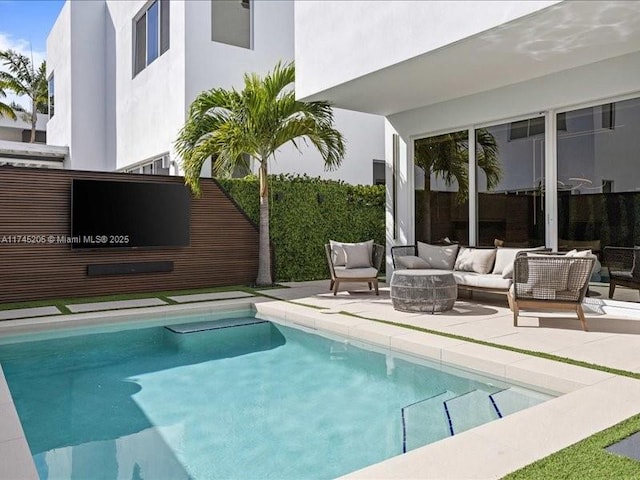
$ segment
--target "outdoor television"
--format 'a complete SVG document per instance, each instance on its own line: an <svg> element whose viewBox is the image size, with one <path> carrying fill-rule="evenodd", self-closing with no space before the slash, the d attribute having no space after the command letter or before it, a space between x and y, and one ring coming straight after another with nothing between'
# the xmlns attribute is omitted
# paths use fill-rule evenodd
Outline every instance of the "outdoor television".
<svg viewBox="0 0 640 480"><path fill-rule="evenodd" d="M72 184L71 205L71 246L78 249L115 248L179 247L190 246L190 221L191 197L187 187L181 184L126 181L110 181L74 179Z"/></svg>

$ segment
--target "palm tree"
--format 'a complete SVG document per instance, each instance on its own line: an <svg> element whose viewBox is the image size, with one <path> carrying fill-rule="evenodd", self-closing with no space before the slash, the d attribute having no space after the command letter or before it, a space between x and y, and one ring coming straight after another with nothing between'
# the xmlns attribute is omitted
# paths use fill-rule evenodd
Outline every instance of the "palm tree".
<svg viewBox="0 0 640 480"><path fill-rule="evenodd" d="M13 120L18 119L11 105L8 105L0 101L0 117L7 117ZM6 93L4 89L5 85L0 84L0 98L6 97Z"/></svg>
<svg viewBox="0 0 640 480"><path fill-rule="evenodd" d="M341 164L345 149L343 135L333 127L333 112L329 103L320 101L310 102L297 101L292 87L295 79L295 69L292 63L283 65L279 62L273 71L262 78L255 74L245 74L243 91L215 88L201 93L190 106L188 118L176 141L176 150L182 156L185 181L195 194L199 194L199 179L204 162L212 157L212 170L215 175L227 174L244 161L243 156L250 156L258 164L260 210L259 215L259 264L256 284L261 286L272 285L269 229L268 164L281 146L290 142L300 151L300 141L312 144L321 154L327 169L337 168Z"/></svg>
<svg viewBox="0 0 640 480"><path fill-rule="evenodd" d="M458 190L456 196L458 203L463 203L467 200L469 191L468 158L468 132L464 130L443 135L417 140L414 145L415 155L415 165L423 169L425 173L425 188L423 222L423 238L427 241L431 240L431 174L443 179L446 185L452 185L454 181L458 183ZM477 165L485 172L488 190L493 189L498 185L502 177L502 170L498 155L498 146L494 137L486 128L476 129L476 153Z"/></svg>
<svg viewBox="0 0 640 480"><path fill-rule="evenodd" d="M46 63L44 60L36 70L28 57L12 50L5 51L0 51L0 59L8 71L0 71L0 84L4 89L12 91L17 95L26 96L31 100L31 111L25 114L26 120L31 122L31 135L30 142L35 142L36 125L38 112L47 114L48 90L46 74Z"/></svg>

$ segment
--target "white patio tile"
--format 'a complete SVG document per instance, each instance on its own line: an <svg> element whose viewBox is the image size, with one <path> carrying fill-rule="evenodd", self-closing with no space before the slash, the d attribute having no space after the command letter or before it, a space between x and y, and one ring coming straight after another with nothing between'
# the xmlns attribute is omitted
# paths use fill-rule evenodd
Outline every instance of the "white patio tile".
<svg viewBox="0 0 640 480"><path fill-rule="evenodd" d="M450 348L463 343L462 341L436 335L419 332L413 332L391 337L390 341L390 345L392 349L439 361L441 360L442 352L442 348Z"/></svg>
<svg viewBox="0 0 640 480"><path fill-rule="evenodd" d="M4 310L0 311L0 320L19 319L40 316L57 315L61 314L60 310L54 306L46 306L42 307L27 308Z"/></svg>
<svg viewBox="0 0 640 480"><path fill-rule="evenodd" d="M141 307L146 307L162 305L166 305L166 302L157 298L145 298L143 299L126 300L118 301L98 302L67 305L67 308L72 312L76 313L118 309Z"/></svg>
<svg viewBox="0 0 640 480"><path fill-rule="evenodd" d="M0 478L4 479L19 480L36 480L39 478L26 441L25 439L16 439L4 442L0 442Z"/></svg>
<svg viewBox="0 0 640 480"><path fill-rule="evenodd" d="M228 291L226 292L214 292L197 294L181 295L172 296L168 298L179 303L188 302L196 302L213 300L232 299L236 298L253 297L253 294L242 291Z"/></svg>
<svg viewBox="0 0 640 480"><path fill-rule="evenodd" d="M25 437L24 435L20 421L18 417L12 399L7 402L0 402L0 412L3 412L0 416L0 443Z"/></svg>

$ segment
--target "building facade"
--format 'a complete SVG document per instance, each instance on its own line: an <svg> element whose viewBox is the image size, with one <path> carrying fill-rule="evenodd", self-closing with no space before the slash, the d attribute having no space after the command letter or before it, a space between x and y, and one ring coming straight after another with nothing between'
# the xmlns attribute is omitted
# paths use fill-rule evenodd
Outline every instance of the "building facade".
<svg viewBox="0 0 640 480"><path fill-rule="evenodd" d="M244 73L266 74L279 61L292 61L294 56L294 1L210 0L171 1L167 0L133 1L102 0L89 2L71 0L65 4L48 38L47 47L48 74L55 91L55 113L47 124L48 143L69 146L71 168L79 169L170 174L179 174L179 160L172 146L186 118L189 105L201 91L217 87L242 89ZM308 147L299 153L291 147L284 147L271 167L271 173L298 173L344 180L350 183L373 183L374 160L384 161L384 120L381 116L335 109L336 126L347 138L347 153L341 169L325 173L320 155Z"/></svg>
<svg viewBox="0 0 640 480"><path fill-rule="evenodd" d="M386 116L387 246L447 238L471 245L545 245L553 248L590 247L599 254L606 245L630 246L640 244L640 161L637 155L640 138L640 2L610 1L500 1L461 2L449 1L352 2L296 1L296 29L297 95L303 99L325 98L338 106ZM437 150L451 160L445 169L438 161Z"/></svg>

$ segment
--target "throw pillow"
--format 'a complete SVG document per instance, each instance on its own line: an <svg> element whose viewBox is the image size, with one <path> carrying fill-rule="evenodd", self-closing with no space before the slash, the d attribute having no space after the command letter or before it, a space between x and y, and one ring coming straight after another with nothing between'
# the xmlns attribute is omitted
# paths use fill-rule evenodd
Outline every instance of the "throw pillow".
<svg viewBox="0 0 640 480"><path fill-rule="evenodd" d="M581 258L594 258L594 266L588 270L584 270L582 262L572 262L569 271L569 277L567 287L568 290L574 293L579 292L589 280L591 277L593 268L595 268L595 260L598 258L593 254L591 250L587 250L579 251L575 249L566 253L566 257Z"/></svg>
<svg viewBox="0 0 640 480"><path fill-rule="evenodd" d="M331 240L329 242L331 247L332 259L334 266L346 266L346 258L344 250L344 246L347 245L351 246L358 245L365 245L368 250L370 258L373 250L373 239L366 242L355 243L339 242Z"/></svg>
<svg viewBox="0 0 640 480"><path fill-rule="evenodd" d="M455 264L454 269L460 271L469 271L482 274L486 274L490 272L494 264L496 253L496 249L485 249L469 248L463 247L457 257Z"/></svg>
<svg viewBox="0 0 640 480"><path fill-rule="evenodd" d="M459 246L456 244L441 246L432 245L421 242L417 242L418 250L418 256L430 265L430 268L437 269L453 270Z"/></svg>
<svg viewBox="0 0 640 480"><path fill-rule="evenodd" d="M495 274L501 274L503 278L512 278L513 274L513 263L519 252L526 251L544 250L544 246L531 248L497 247L494 267L492 273Z"/></svg>
<svg viewBox="0 0 640 480"><path fill-rule="evenodd" d="M344 244L343 248L346 260L346 269L363 268L371 267L371 257L366 245L363 244L359 245L352 245Z"/></svg>
<svg viewBox="0 0 640 480"><path fill-rule="evenodd" d="M410 269L430 269L430 264L423 259L417 256L402 256L398 257L398 261L399 267Z"/></svg>

